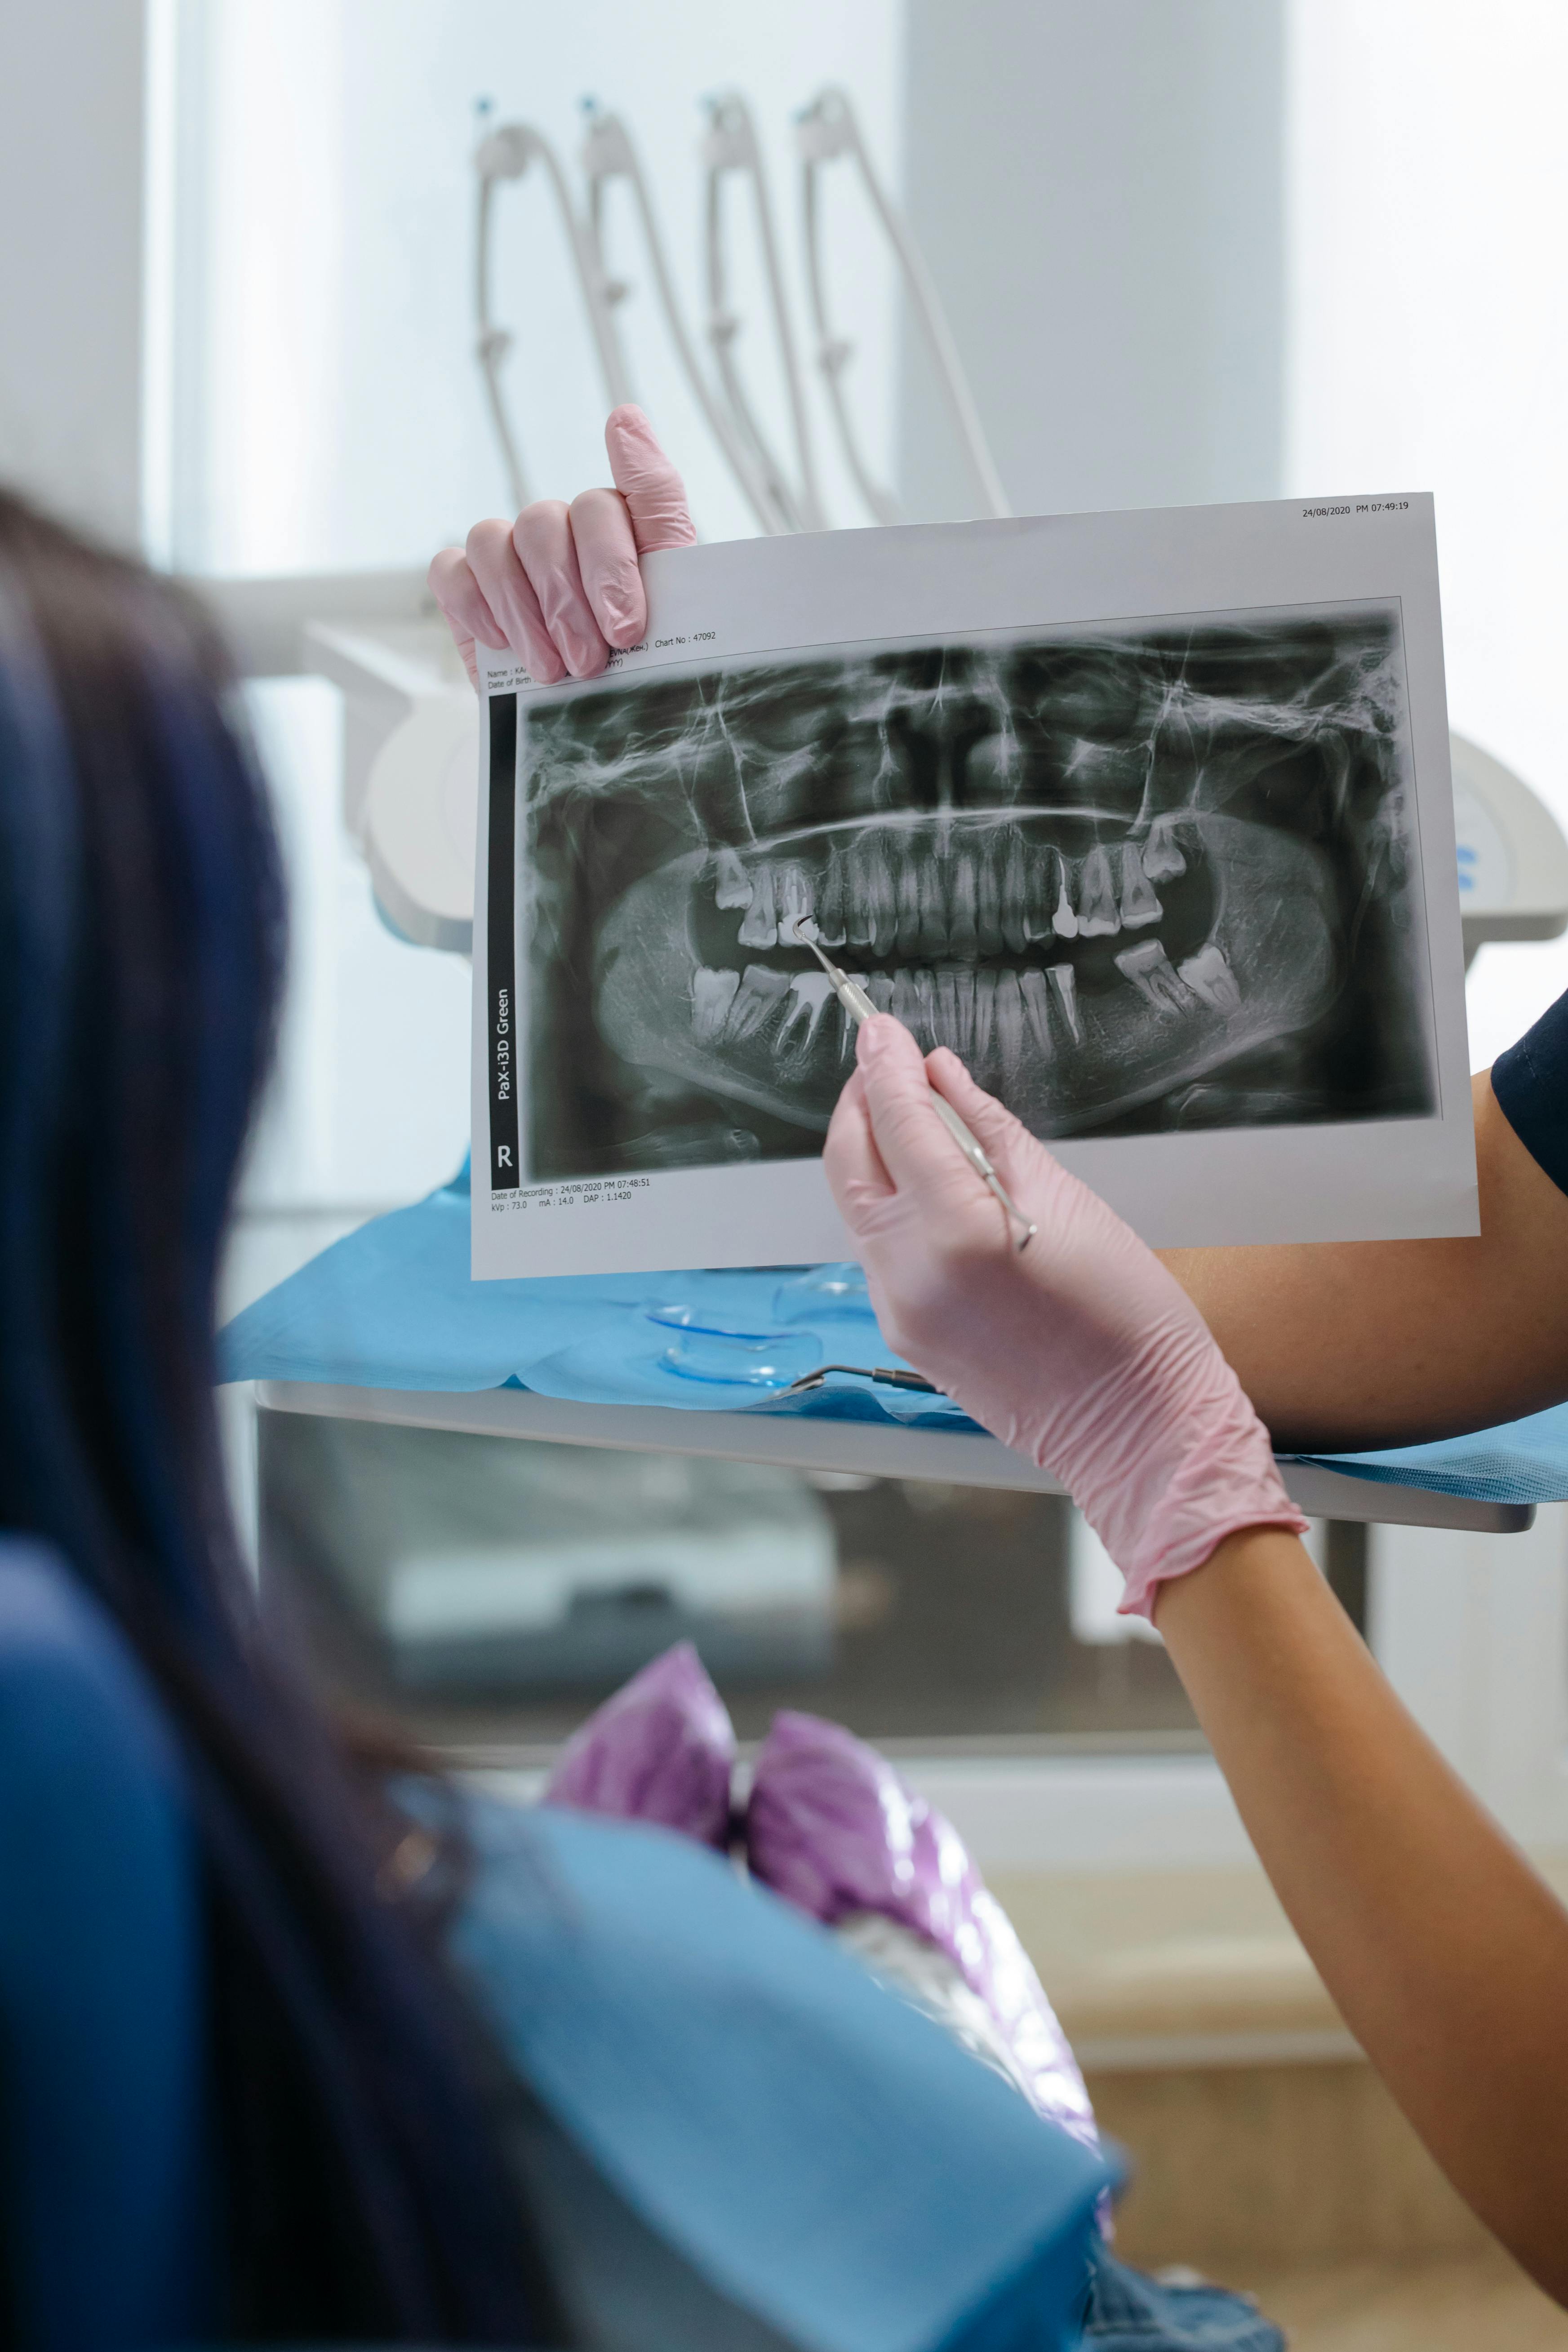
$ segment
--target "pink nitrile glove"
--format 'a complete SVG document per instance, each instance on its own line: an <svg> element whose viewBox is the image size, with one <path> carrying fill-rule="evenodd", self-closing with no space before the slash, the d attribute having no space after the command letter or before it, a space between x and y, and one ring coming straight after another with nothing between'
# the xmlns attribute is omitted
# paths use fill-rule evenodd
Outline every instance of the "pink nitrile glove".
<svg viewBox="0 0 1568 2352"><path fill-rule="evenodd" d="M635 646L647 625L647 607L639 559L650 551L690 544L696 536L680 476L663 451L641 409L626 404L612 411L605 426L605 444L615 487L590 488L570 502L540 499L523 509L512 523L491 518L473 526L464 548L446 548L430 563L427 584L446 617L471 681L478 687L476 640L497 651L511 648L539 685L600 676L613 650Z"/></svg>
<svg viewBox="0 0 1568 2352"><path fill-rule="evenodd" d="M942 1049L924 1060L910 1033L886 1014L860 1026L857 1066L834 1114L823 1158L829 1182L866 1271L871 1301L888 1342L1005 1444L1061 1479L1127 1580L1121 1612L1152 1618L1159 1584L1200 1567L1229 1533L1261 1525L1304 1532L1307 1523L1284 1492L1266 1431L1193 1302L1137 1234ZM1004 1184L1038 1232L1020 1255L1003 1213L941 1123L929 1097L933 1087L946 1097L989 1153Z"/></svg>

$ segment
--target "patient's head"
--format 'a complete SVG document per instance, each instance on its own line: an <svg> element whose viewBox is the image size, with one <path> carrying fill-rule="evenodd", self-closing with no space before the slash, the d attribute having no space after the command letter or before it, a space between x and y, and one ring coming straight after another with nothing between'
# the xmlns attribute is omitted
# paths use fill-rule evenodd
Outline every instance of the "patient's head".
<svg viewBox="0 0 1568 2352"><path fill-rule="evenodd" d="M213 2068L230 2196L226 2235L234 2325L254 2334L523 2341L520 2215L473 2081L470 2025L438 1959L434 1907L385 1866L410 1832L368 1774L356 1773L261 1625L226 1501L213 1390L213 1306L222 1234L279 1003L284 924L278 845L221 646L193 604L137 565L97 551L0 492L0 1532L44 1537L116 1620L154 1682L181 1743L204 1859L212 1955Z"/></svg>
<svg viewBox="0 0 1568 2352"><path fill-rule="evenodd" d="M12 499L0 497L0 1522L47 1534L122 1606L155 1562L174 1608L197 1615L207 1606L212 1529L223 1517L211 1388L213 1307L217 1255L237 1163L268 1051L281 972L284 899L266 797L238 725L226 660L211 630L175 591L133 565L90 550Z"/></svg>

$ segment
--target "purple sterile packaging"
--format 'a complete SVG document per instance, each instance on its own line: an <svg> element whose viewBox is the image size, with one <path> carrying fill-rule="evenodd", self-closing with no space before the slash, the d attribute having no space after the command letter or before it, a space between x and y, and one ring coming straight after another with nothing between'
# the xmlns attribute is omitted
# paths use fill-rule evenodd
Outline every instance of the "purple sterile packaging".
<svg viewBox="0 0 1568 2352"><path fill-rule="evenodd" d="M568 1741L546 1787L544 1803L661 1824L721 1850L728 1844L735 1744L731 1721L694 1646L683 1641L650 1663L595 1712Z"/></svg>
<svg viewBox="0 0 1568 2352"><path fill-rule="evenodd" d="M1090 2101L1068 2043L1011 1922L987 1888L952 1825L906 1785L887 1759L842 1727L802 1713L780 1712L758 1757L746 1821L751 1872L788 1901L833 1928L851 1923L862 1937L868 1914L895 1922L945 1955L995 2021L1016 2084L1038 2113L1091 2148L1099 2146ZM863 1956L879 1974L878 1956L868 1949Z"/></svg>

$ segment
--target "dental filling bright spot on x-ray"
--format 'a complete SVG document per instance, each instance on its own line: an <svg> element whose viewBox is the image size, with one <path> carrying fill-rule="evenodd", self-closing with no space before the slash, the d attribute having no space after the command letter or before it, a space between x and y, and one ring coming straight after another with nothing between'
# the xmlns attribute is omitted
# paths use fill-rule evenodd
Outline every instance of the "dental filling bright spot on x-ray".
<svg viewBox="0 0 1568 2352"><path fill-rule="evenodd" d="M734 667L530 703L522 772L530 979L530 1166L540 1180L813 1153L854 1057L853 1029L796 922L927 1048L946 1045L1037 1133L1049 1137L1419 1117L1432 1112L1419 870L1398 611L1392 604L1193 619Z"/></svg>

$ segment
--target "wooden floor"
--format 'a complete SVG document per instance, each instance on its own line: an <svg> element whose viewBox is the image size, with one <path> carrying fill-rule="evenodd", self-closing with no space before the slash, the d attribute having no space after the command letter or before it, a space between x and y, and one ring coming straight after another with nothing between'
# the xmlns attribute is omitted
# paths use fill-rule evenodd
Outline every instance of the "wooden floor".
<svg viewBox="0 0 1568 2352"><path fill-rule="evenodd" d="M1370 2262L1256 2275L1226 2283L1245 2285L1287 2333L1292 2352L1568 2352L1568 2314L1548 2301L1499 2252L1406 2264Z"/></svg>

